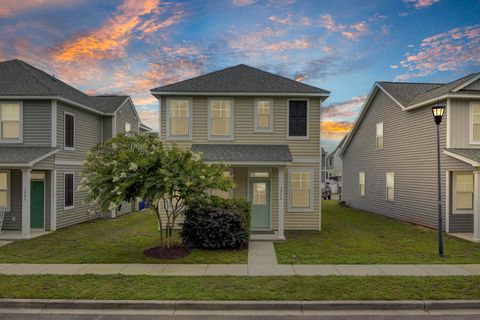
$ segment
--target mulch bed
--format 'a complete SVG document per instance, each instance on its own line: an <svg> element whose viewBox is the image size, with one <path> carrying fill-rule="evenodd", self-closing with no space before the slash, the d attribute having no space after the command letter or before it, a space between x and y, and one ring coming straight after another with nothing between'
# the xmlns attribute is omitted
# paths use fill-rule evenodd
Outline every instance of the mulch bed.
<svg viewBox="0 0 480 320"><path fill-rule="evenodd" d="M144 256L152 258L161 259L174 259L183 257L187 256L191 253L191 249L186 247L179 246L175 246L170 248L156 247L145 250L144 251Z"/></svg>

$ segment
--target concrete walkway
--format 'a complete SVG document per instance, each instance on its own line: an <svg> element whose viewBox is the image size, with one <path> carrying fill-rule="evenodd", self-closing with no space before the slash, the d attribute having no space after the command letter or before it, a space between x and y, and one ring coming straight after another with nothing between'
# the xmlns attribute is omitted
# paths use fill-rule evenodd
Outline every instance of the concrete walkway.
<svg viewBox="0 0 480 320"><path fill-rule="evenodd" d="M306 276L326 276L333 275L356 276L371 276L375 275L382 276L446 276L451 275L464 276L480 275L480 264L464 265L347 265L306 265L232 264L141 264L0 264L0 274L15 275L47 274L64 275L72 275L95 274L100 275L113 274L136 275L175 276L285 276L301 275Z"/></svg>

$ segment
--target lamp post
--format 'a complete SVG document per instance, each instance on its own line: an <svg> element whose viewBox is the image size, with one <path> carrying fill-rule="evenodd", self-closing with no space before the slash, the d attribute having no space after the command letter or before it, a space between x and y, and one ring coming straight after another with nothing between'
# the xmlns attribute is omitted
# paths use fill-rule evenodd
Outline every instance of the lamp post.
<svg viewBox="0 0 480 320"><path fill-rule="evenodd" d="M440 138L439 129L445 109L445 106L439 103L438 103L432 107L432 111L436 125L437 147L437 177L438 199L438 252L439 256L443 256L444 252L443 247L443 233L442 210L442 205L441 200L442 202L441 191L441 177L440 154Z"/></svg>

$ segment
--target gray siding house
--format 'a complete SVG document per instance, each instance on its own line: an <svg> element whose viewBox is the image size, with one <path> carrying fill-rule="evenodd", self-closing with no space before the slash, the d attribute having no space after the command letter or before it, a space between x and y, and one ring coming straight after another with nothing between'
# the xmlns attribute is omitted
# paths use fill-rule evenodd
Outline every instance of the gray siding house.
<svg viewBox="0 0 480 320"><path fill-rule="evenodd" d="M377 82L373 87L355 125L340 152L343 158L343 179L342 198L350 206L433 228L437 227L437 212L436 131L431 109L433 105L439 102L445 104L446 108L440 128L441 148L442 192L443 212L446 231L470 239L480 240L480 73L475 73L446 84L432 83L409 83Z"/></svg>
<svg viewBox="0 0 480 320"><path fill-rule="evenodd" d="M285 239L283 230L321 230L320 187L320 105L330 95L327 91L245 65L239 65L151 90L160 103L160 138L166 145L175 144L202 154L204 160L211 163L224 162L230 169L224 173L233 179L236 188L228 193L211 190L215 194L225 197L246 199L252 203L252 229L257 235L272 239Z"/></svg>
<svg viewBox="0 0 480 320"><path fill-rule="evenodd" d="M87 152L94 146L111 137L129 130L138 132L141 124L138 115L130 97L126 96L89 96L46 73L20 60L0 62L0 212L5 211L2 230L9 230L8 237L28 237L99 217L99 213L93 213L93 207L84 202L85 193L76 190L80 180L80 175ZM130 205L122 206L122 213L130 210Z"/></svg>

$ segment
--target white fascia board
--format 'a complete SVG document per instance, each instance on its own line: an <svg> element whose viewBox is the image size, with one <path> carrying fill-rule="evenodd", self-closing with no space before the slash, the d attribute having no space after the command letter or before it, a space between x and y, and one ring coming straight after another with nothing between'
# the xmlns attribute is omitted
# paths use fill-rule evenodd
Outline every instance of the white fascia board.
<svg viewBox="0 0 480 320"><path fill-rule="evenodd" d="M28 163L28 166L32 166L38 162L47 158L55 154L60 150L58 149L56 149L39 157L33 160Z"/></svg>
<svg viewBox="0 0 480 320"><path fill-rule="evenodd" d="M328 97L331 95L328 93L301 93L291 92L293 93L285 92L225 92L188 92L166 91L150 91L154 95L163 95L186 96L269 96L302 97Z"/></svg>
<svg viewBox="0 0 480 320"><path fill-rule="evenodd" d="M455 92L456 92L462 89L476 81L480 79L480 73L476 75L476 76L469 80L463 83L459 86L450 91Z"/></svg>
<svg viewBox="0 0 480 320"><path fill-rule="evenodd" d="M140 121L140 118L135 106L135 103L134 105L133 101L129 95L116 110L115 108L115 110L113 114L116 114L118 110L120 110L124 105L126 103L129 101L130 102L136 116L138 121Z"/></svg>
<svg viewBox="0 0 480 320"><path fill-rule="evenodd" d="M249 166L285 166L290 164L293 162L275 161L268 161L270 162L264 161L265 162L260 161L254 162L256 161L205 161L206 163L211 164L220 164L231 165L235 165L244 166L242 165Z"/></svg>
<svg viewBox="0 0 480 320"><path fill-rule="evenodd" d="M444 100L449 98L470 99L480 99L480 94L468 94L448 93L450 94L446 94L427 100L405 108L404 110L410 110L425 106L436 102L440 100Z"/></svg>
<svg viewBox="0 0 480 320"><path fill-rule="evenodd" d="M480 162L475 161L471 159L465 157L449 151L447 150L443 150L444 154L445 154L452 157L469 164L475 167L480 167Z"/></svg>

